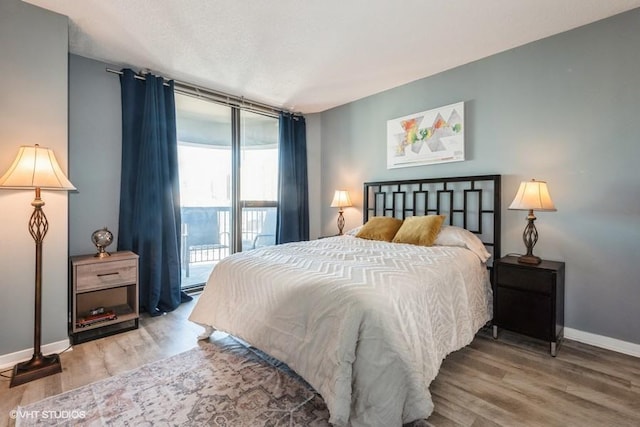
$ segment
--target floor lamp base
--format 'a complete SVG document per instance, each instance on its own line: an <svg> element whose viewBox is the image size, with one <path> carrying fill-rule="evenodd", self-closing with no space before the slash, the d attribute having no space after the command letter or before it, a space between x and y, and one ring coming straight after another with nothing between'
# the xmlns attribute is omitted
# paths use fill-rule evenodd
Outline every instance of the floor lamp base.
<svg viewBox="0 0 640 427"><path fill-rule="evenodd" d="M10 383L10 387L17 386L41 378L58 373L63 372L58 353L46 356L34 356L28 361L15 365Z"/></svg>

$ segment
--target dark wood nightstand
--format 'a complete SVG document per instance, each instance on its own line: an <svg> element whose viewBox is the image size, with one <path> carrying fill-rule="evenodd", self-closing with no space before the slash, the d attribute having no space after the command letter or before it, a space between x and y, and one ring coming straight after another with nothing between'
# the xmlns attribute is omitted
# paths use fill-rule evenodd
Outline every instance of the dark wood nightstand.
<svg viewBox="0 0 640 427"><path fill-rule="evenodd" d="M556 356L558 345L563 336L564 322L564 262L544 261L537 265L522 264L517 262L517 257L507 256L496 261L494 265L495 271L494 302L493 337L497 339L498 327L550 342L550 352L552 356Z"/></svg>

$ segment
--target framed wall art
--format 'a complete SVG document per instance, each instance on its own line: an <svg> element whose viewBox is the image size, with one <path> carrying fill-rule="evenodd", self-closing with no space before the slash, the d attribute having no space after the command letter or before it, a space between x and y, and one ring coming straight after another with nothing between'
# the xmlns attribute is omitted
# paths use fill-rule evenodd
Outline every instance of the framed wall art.
<svg viewBox="0 0 640 427"><path fill-rule="evenodd" d="M461 161L465 160L464 141L464 101L387 121L387 169Z"/></svg>

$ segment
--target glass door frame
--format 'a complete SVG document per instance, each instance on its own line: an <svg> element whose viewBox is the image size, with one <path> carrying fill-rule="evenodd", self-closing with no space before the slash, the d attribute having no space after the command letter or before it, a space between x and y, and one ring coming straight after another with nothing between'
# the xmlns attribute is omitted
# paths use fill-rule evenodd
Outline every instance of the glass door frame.
<svg viewBox="0 0 640 427"><path fill-rule="evenodd" d="M242 210L240 197L241 181L240 173L241 165L241 153L240 128L241 124L240 117L240 109L236 107L231 107L231 135L232 139L231 144L232 153L231 180L231 227L232 233L230 253L233 254L242 250L241 232L242 224L241 218Z"/></svg>
<svg viewBox="0 0 640 427"><path fill-rule="evenodd" d="M230 227L233 232L230 244L230 254L243 251L243 242L242 217L244 208L274 208L278 209L278 201L258 200L242 200L241 195L241 163L242 152L241 129L241 109L237 107L231 107L231 125L232 129L231 138L232 152L231 199L232 197L231 210ZM273 231L277 234L277 229ZM278 150L280 149L278 141Z"/></svg>

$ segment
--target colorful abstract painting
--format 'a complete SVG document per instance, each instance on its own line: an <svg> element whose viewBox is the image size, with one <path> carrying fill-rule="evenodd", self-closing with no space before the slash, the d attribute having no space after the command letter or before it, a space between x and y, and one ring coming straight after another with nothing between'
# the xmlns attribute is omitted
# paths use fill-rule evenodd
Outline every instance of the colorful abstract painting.
<svg viewBox="0 0 640 427"><path fill-rule="evenodd" d="M387 121L387 169L460 161L465 160L464 153L464 102L453 104Z"/></svg>

